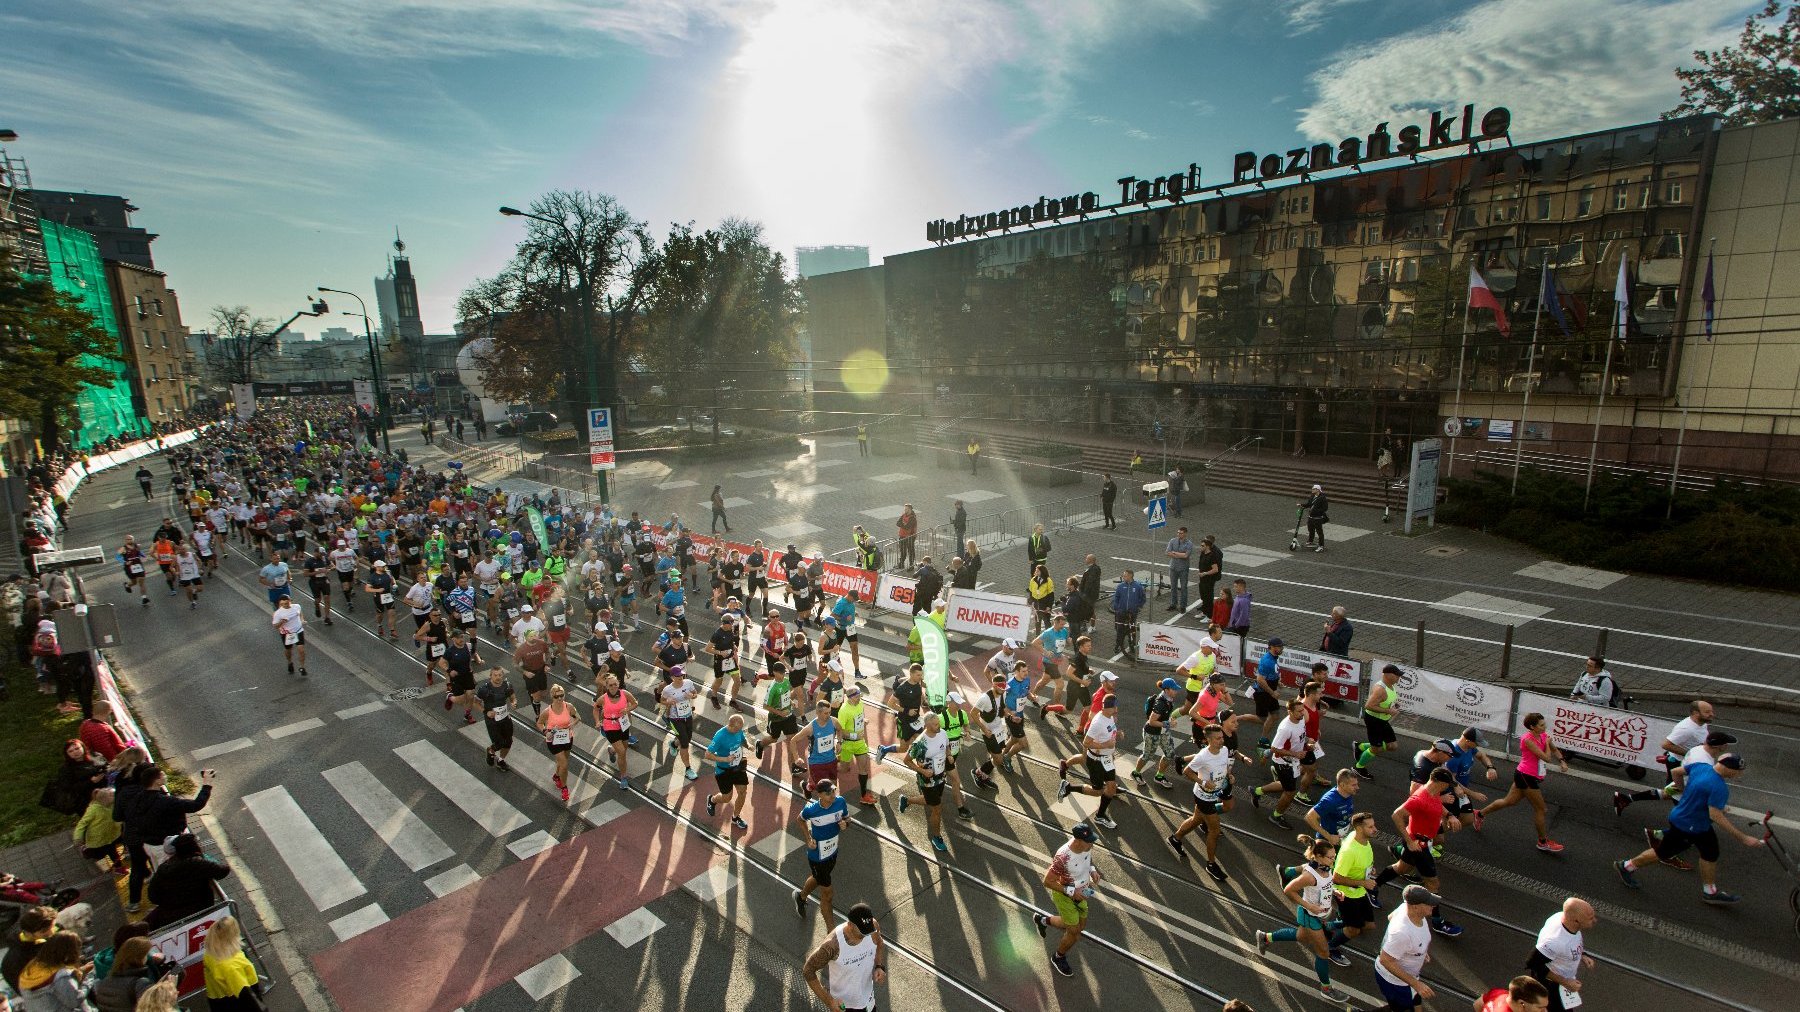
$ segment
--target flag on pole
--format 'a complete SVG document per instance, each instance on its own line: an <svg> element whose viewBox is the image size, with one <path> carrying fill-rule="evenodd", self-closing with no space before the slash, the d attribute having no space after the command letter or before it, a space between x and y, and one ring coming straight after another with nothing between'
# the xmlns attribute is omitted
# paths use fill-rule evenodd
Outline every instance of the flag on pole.
<svg viewBox="0 0 1800 1012"><path fill-rule="evenodd" d="M1539 296L1546 309L1559 329L1565 337L1573 337L1575 328L1566 302L1567 294L1561 290L1560 281L1556 278L1553 268L1545 267L1543 289Z"/></svg>
<svg viewBox="0 0 1800 1012"><path fill-rule="evenodd" d="M930 614L917 614L913 620L914 629L919 638L925 673L925 682L929 705L936 707L943 707L948 691L948 661L949 649L945 628Z"/></svg>
<svg viewBox="0 0 1800 1012"><path fill-rule="evenodd" d="M1706 273L1701 293L1702 301L1703 328L1706 341L1712 342L1714 334L1715 313L1716 305L1714 275L1713 254L1709 251Z"/></svg>
<svg viewBox="0 0 1800 1012"><path fill-rule="evenodd" d="M1637 327L1632 307L1632 294L1634 283L1628 256L1622 256L1615 288L1615 337L1622 342L1637 336Z"/></svg>
<svg viewBox="0 0 1800 1012"><path fill-rule="evenodd" d="M1471 263L1470 268L1468 305L1472 308L1486 308L1493 312L1497 328L1503 338L1510 336L1510 327L1503 305Z"/></svg>

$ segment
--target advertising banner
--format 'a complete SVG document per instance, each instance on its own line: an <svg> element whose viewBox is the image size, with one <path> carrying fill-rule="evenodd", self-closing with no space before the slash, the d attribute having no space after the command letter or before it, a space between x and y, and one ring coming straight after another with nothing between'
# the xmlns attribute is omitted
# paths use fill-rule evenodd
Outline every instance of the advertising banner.
<svg viewBox="0 0 1800 1012"><path fill-rule="evenodd" d="M151 946L180 967L177 986L179 995L185 998L204 990L203 947L207 932L216 921L235 912L230 903L220 903L205 911L191 916L168 926L150 936Z"/></svg>
<svg viewBox="0 0 1800 1012"><path fill-rule="evenodd" d="M1629 764L1648 769L1656 769L1662 751L1660 746L1674 726L1674 721L1647 715L1595 705L1576 700L1523 691L1517 694L1521 728L1524 715L1533 712L1544 714L1552 742L1563 751L1602 760Z"/></svg>
<svg viewBox="0 0 1800 1012"><path fill-rule="evenodd" d="M827 561L824 565L825 574L822 582L824 593L834 597L848 594L852 590L856 590L860 601L867 602L874 600L879 573L844 564Z"/></svg>
<svg viewBox="0 0 1800 1012"><path fill-rule="evenodd" d="M1408 475L1407 506L1405 515L1404 532L1410 535L1415 520L1425 518L1431 526L1435 526L1435 513L1441 451L1441 441L1437 439L1423 439L1413 442L1411 449L1412 457Z"/></svg>
<svg viewBox="0 0 1800 1012"><path fill-rule="evenodd" d="M1198 649L1206 634L1204 629L1145 623L1140 625L1138 642L1137 659L1174 665L1178 664Z"/></svg>
<svg viewBox="0 0 1800 1012"><path fill-rule="evenodd" d="M1428 671L1378 657L1369 662L1370 678L1377 678L1386 664L1393 663L1403 671L1396 687L1400 697L1400 712L1439 720L1462 727L1473 726L1483 731L1503 735L1509 730L1513 691L1508 688L1484 682Z"/></svg>
<svg viewBox="0 0 1800 1012"><path fill-rule="evenodd" d="M241 420L247 420L254 416L256 409L256 397L252 384L230 384L231 395L235 410L236 417Z"/></svg>
<svg viewBox="0 0 1800 1012"><path fill-rule="evenodd" d="M596 471L608 470L616 468L613 431L610 412L610 408L590 408L587 413L588 417L590 452L590 465Z"/></svg>
<svg viewBox="0 0 1800 1012"><path fill-rule="evenodd" d="M930 616L921 614L914 617L914 628L920 640L928 702L932 707L943 707L948 690L949 647L945 630Z"/></svg>
<svg viewBox="0 0 1800 1012"><path fill-rule="evenodd" d="M1286 646L1276 663L1284 686L1297 689L1312 677L1312 664L1320 663L1326 664L1325 697L1352 702L1360 700L1362 677L1362 662ZM1252 670L1259 664L1267 643L1251 640L1245 644L1247 670Z"/></svg>
<svg viewBox="0 0 1800 1012"><path fill-rule="evenodd" d="M352 384L353 390L353 398L357 406L363 410L372 418L376 412L376 404L374 384L371 380L353 380Z"/></svg>
<svg viewBox="0 0 1800 1012"><path fill-rule="evenodd" d="M905 614L911 614L917 590L917 580L889 573L882 575L874 604L883 609Z"/></svg>
<svg viewBox="0 0 1800 1012"><path fill-rule="evenodd" d="M947 628L953 631L964 632L996 639L1012 638L1023 640L1029 627L1031 612L1030 603L1022 596L1010 596L955 588L950 595L947 613Z"/></svg>

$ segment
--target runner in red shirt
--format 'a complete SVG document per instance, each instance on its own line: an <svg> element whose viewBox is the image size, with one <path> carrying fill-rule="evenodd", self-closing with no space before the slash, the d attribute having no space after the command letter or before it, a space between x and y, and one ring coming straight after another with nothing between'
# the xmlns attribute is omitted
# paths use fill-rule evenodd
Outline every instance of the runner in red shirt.
<svg viewBox="0 0 1800 1012"><path fill-rule="evenodd" d="M1376 876L1378 886L1415 871L1433 895L1439 892L1437 868L1429 846L1447 821L1452 830L1460 828L1460 819L1446 814L1443 796L1453 788L1454 780L1449 770L1440 767L1432 772L1428 780L1414 789L1406 801L1392 812L1392 822L1403 843L1389 848L1398 860ZM1460 936L1464 929L1442 918L1434 904L1430 918L1431 929L1436 933L1448 937Z"/></svg>
<svg viewBox="0 0 1800 1012"><path fill-rule="evenodd" d="M1527 975L1521 975L1511 980L1506 988L1492 988L1478 999L1475 1005L1475 1012L1547 1012L1549 1005L1548 991L1541 982Z"/></svg>
<svg viewBox="0 0 1800 1012"><path fill-rule="evenodd" d="M1317 780L1317 761L1321 754L1321 721L1324 710L1322 704L1326 667L1323 663L1314 663L1311 678L1302 688L1301 700L1305 710L1305 733L1308 747L1301 758L1301 778L1297 790L1297 798L1310 805L1312 799L1308 791Z"/></svg>
<svg viewBox="0 0 1800 1012"><path fill-rule="evenodd" d="M1087 709L1082 713L1076 735L1078 740L1084 737L1088 726L1092 719L1099 714L1103 704L1103 696L1112 694L1116 691L1118 678L1113 672L1105 671L1099 675L1100 684Z"/></svg>

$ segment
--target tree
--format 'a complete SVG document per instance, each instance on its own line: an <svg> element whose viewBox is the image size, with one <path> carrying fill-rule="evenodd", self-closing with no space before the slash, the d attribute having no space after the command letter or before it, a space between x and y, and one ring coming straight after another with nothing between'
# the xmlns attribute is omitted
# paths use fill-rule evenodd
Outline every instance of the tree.
<svg viewBox="0 0 1800 1012"><path fill-rule="evenodd" d="M1179 456L1190 446L1198 448L1207 435L1210 425L1209 413L1206 403L1197 397L1152 395L1140 395L1121 402L1116 413L1118 420L1113 427L1119 434L1143 441L1143 446L1154 452L1164 449ZM1159 430L1162 438L1157 440Z"/></svg>
<svg viewBox="0 0 1800 1012"><path fill-rule="evenodd" d="M57 292L48 278L20 274L11 264L5 250L0 247L0 416L33 419L46 448L53 451L67 430L76 426L75 403L82 386L110 386L116 374L97 363L116 360L116 340L71 296Z"/></svg>
<svg viewBox="0 0 1800 1012"><path fill-rule="evenodd" d="M277 339L274 321L268 318L251 316L248 307L243 305L232 306L216 305L209 312L209 328L214 338L205 350L206 366L215 384L242 384L252 382L257 363L274 351Z"/></svg>
<svg viewBox="0 0 1800 1012"><path fill-rule="evenodd" d="M1698 66L1674 71L1682 86L1682 103L1662 115L1665 119L1697 113L1718 113L1727 127L1765 123L1800 115L1800 6L1785 4L1779 0L1769 0L1761 10L1747 17L1737 46L1692 53Z"/></svg>

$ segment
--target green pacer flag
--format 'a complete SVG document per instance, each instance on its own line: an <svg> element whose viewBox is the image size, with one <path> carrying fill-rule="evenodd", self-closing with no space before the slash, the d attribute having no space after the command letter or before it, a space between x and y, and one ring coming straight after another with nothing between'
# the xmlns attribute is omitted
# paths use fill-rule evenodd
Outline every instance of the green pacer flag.
<svg viewBox="0 0 1800 1012"><path fill-rule="evenodd" d="M305 420L305 425L309 442L314 440L314 431L310 420Z"/></svg>
<svg viewBox="0 0 1800 1012"><path fill-rule="evenodd" d="M533 532L538 540L541 549L547 552L551 546L540 511L535 506L528 506L525 511Z"/></svg>
<svg viewBox="0 0 1800 1012"><path fill-rule="evenodd" d="M945 705L948 688L948 642L944 628L926 614L914 615L914 626L919 638L922 652L928 701L932 707L941 707Z"/></svg>

